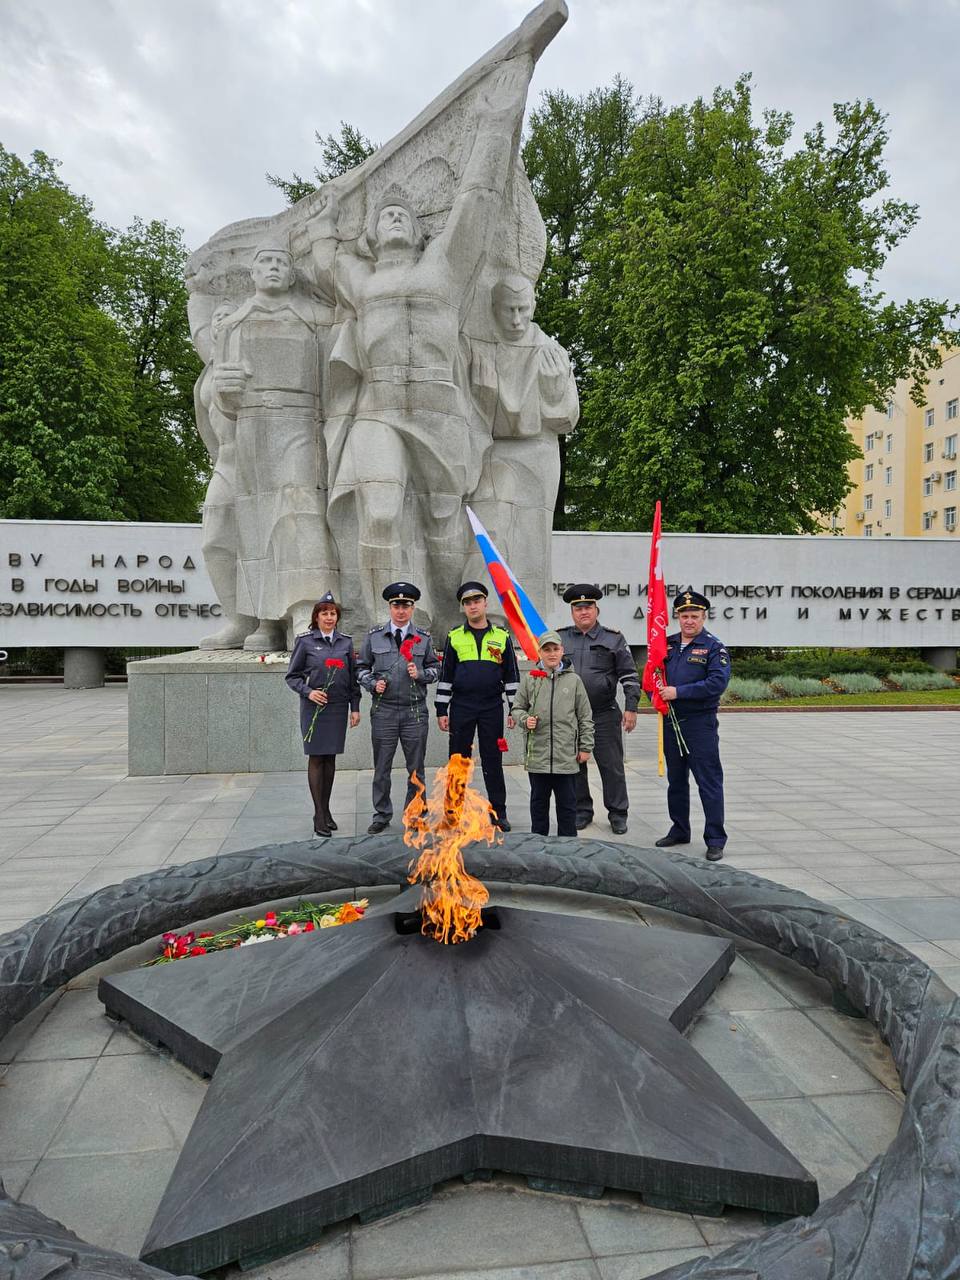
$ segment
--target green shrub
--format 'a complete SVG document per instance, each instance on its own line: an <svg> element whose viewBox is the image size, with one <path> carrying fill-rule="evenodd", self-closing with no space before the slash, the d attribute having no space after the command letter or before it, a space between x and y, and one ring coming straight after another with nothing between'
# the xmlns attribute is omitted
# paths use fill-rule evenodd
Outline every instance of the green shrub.
<svg viewBox="0 0 960 1280"><path fill-rule="evenodd" d="M957 687L956 682L949 676L942 672L932 671L917 672L909 670L900 670L890 673L890 679L902 689L915 691L944 689Z"/></svg>
<svg viewBox="0 0 960 1280"><path fill-rule="evenodd" d="M866 693L882 691L884 687L881 681L873 675L862 671L853 673L837 672L831 673L828 678L833 683L844 693Z"/></svg>
<svg viewBox="0 0 960 1280"><path fill-rule="evenodd" d="M774 700L780 696L767 682L761 680L732 677L723 696L723 701L757 701Z"/></svg>
<svg viewBox="0 0 960 1280"><path fill-rule="evenodd" d="M765 652L752 649L742 653L736 649L732 655L732 665L738 676L745 678L776 680L781 674L822 680L834 673L866 673L879 677L886 677L894 665L898 671L928 672L930 668L910 649L872 650L811 648L802 650L774 649Z"/></svg>
<svg viewBox="0 0 960 1280"><path fill-rule="evenodd" d="M790 675L781 675L774 678L775 683L787 697L805 697L829 693L830 691L821 681L814 678Z"/></svg>

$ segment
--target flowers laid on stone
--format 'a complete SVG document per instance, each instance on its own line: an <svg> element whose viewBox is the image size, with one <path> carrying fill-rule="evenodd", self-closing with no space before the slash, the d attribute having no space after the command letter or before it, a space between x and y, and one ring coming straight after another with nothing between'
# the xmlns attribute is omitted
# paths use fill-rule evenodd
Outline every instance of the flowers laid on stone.
<svg viewBox="0 0 960 1280"><path fill-rule="evenodd" d="M345 663L341 658L329 657L324 661L327 672L326 680L322 688L321 692L327 693L336 677L337 671L344 668ZM305 743L311 742L318 716L325 710L327 703L316 705L308 730L303 739Z"/></svg>
<svg viewBox="0 0 960 1280"><path fill-rule="evenodd" d="M290 655L285 652L275 652L267 654L259 654L256 660L260 663L269 664L275 664L280 663L287 664L290 659Z"/></svg>
<svg viewBox="0 0 960 1280"><path fill-rule="evenodd" d="M256 920L242 920L221 932L166 932L161 937L160 954L146 963L152 966L189 957L238 948L287 937L294 937L361 920L369 903L367 898L338 904L301 902L296 908L277 912L271 910Z"/></svg>

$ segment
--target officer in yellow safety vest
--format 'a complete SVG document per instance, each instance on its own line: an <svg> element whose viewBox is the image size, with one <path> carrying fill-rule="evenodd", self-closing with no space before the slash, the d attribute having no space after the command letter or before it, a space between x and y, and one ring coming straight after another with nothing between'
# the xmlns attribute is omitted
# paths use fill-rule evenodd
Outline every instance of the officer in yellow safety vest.
<svg viewBox="0 0 960 1280"><path fill-rule="evenodd" d="M478 738L482 771L488 799L496 814L495 823L503 832L511 830L506 813L506 790L500 746L504 728L503 703L506 697L509 727L515 727L510 713L519 682L517 659L507 630L486 621L488 589L479 581L466 581L456 591L466 619L465 625L452 629L445 644L436 700L439 729L450 734L449 755L472 756L474 736Z"/></svg>

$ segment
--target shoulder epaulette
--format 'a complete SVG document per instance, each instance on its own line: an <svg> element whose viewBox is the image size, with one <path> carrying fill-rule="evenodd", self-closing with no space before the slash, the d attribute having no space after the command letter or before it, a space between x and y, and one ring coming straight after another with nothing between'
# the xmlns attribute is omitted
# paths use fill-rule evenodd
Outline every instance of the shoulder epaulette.
<svg viewBox="0 0 960 1280"><path fill-rule="evenodd" d="M370 627L368 634L372 634L378 632L386 630L386 624L380 624L371 628Z"/></svg>
<svg viewBox="0 0 960 1280"><path fill-rule="evenodd" d="M615 635L621 635L622 633L619 629L607 626L604 624L600 624L603 625L605 630Z"/></svg>

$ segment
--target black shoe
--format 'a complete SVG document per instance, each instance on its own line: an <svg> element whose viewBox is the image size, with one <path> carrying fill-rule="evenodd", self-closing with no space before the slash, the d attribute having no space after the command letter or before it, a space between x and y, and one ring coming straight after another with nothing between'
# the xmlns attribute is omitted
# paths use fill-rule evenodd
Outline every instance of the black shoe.
<svg viewBox="0 0 960 1280"><path fill-rule="evenodd" d="M504 832L508 832L512 830L512 826L504 814L498 817L494 817L492 821L494 826Z"/></svg>
<svg viewBox="0 0 960 1280"><path fill-rule="evenodd" d="M389 827L390 823L390 819L377 815L372 820L367 830L368 834L375 835L381 833Z"/></svg>
<svg viewBox="0 0 960 1280"><path fill-rule="evenodd" d="M667 848L679 845L689 844L690 840L684 840L669 834L655 842L655 847L663 848Z"/></svg>
<svg viewBox="0 0 960 1280"><path fill-rule="evenodd" d="M322 823L319 824L315 822L314 825L314 832L316 836L323 838L330 837L331 835L331 831L327 826Z"/></svg>
<svg viewBox="0 0 960 1280"><path fill-rule="evenodd" d="M325 825L332 831L338 830L338 825L329 814L325 814Z"/></svg>
<svg viewBox="0 0 960 1280"><path fill-rule="evenodd" d="M611 816L610 821L611 830L614 834L621 835L626 834L628 829L626 818L621 816Z"/></svg>
<svg viewBox="0 0 960 1280"><path fill-rule="evenodd" d="M706 849L706 859L710 861L718 861L722 859L724 855L724 851L723 847L717 846L708 846Z"/></svg>
<svg viewBox="0 0 960 1280"><path fill-rule="evenodd" d="M588 815L578 815L576 819L576 829L579 831L584 829L593 822L593 814Z"/></svg>

